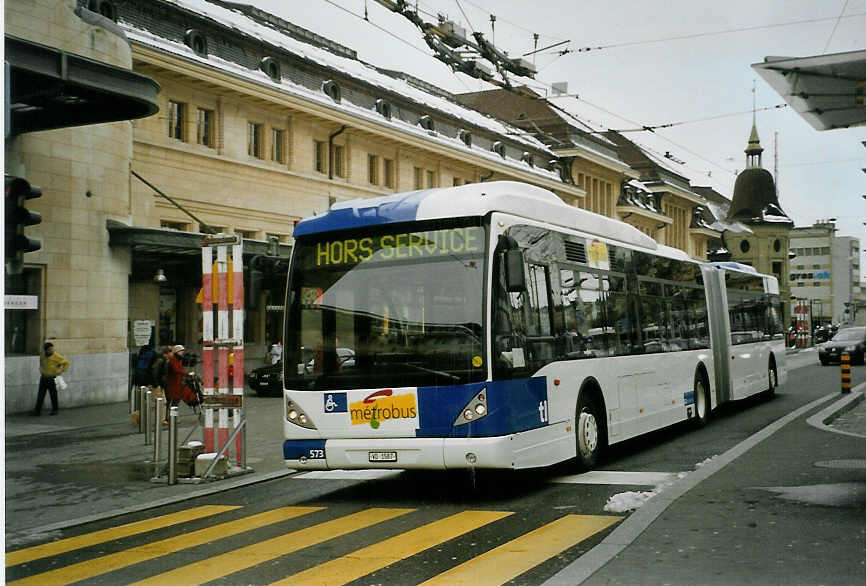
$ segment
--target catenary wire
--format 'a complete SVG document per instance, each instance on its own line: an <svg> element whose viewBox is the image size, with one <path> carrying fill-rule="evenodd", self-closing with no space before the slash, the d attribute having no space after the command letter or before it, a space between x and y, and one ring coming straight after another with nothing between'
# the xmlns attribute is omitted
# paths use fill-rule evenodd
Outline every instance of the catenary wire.
<svg viewBox="0 0 866 586"><path fill-rule="evenodd" d="M822 54L826 54L830 44L837 29L838 25L842 18L847 7L849 0L845 0L844 4L829 36L822 52Z"/></svg>
<svg viewBox="0 0 866 586"><path fill-rule="evenodd" d="M779 23L764 25L759 25L748 27L743 27L718 31L712 31L652 39L636 41L629 41L591 47L581 47L573 52L586 52L597 50L641 45L666 42L678 40L683 40L728 34L740 32L744 32L774 28L816 23L830 21L836 19L837 17L824 17L826 18L809 19L794 21L787 23ZM838 17L841 20L843 18L851 18L866 15L866 13L856 13Z"/></svg>

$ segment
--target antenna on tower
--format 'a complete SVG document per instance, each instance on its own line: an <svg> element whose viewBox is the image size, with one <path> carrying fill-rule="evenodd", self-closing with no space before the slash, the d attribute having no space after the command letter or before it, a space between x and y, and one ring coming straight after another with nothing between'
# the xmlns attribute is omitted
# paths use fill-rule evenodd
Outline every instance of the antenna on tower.
<svg viewBox="0 0 866 586"><path fill-rule="evenodd" d="M496 16L492 14L490 15L491 31L491 43L495 44L495 28Z"/></svg>
<svg viewBox="0 0 866 586"><path fill-rule="evenodd" d="M776 195L778 201L779 187L779 181L778 160L779 138L777 130L774 134L774 178Z"/></svg>
<svg viewBox="0 0 866 586"><path fill-rule="evenodd" d="M757 109L755 106L755 81L753 78L752 83L752 126L756 125L755 124L755 110Z"/></svg>
<svg viewBox="0 0 866 586"><path fill-rule="evenodd" d="M537 48L539 37L540 35L537 33L533 33L534 46L533 55L533 66L535 65L536 59Z"/></svg>

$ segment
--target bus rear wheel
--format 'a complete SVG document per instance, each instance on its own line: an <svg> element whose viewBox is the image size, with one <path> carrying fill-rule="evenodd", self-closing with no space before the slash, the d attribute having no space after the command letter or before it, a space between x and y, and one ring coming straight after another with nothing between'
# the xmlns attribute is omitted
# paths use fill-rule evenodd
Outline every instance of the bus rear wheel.
<svg viewBox="0 0 866 586"><path fill-rule="evenodd" d="M709 388L701 372L696 372L693 386L695 406L695 415L692 421L693 427L698 428L704 427L708 422L711 405L710 401Z"/></svg>
<svg viewBox="0 0 866 586"><path fill-rule="evenodd" d="M576 445L577 449L576 464L579 471L587 471L593 468L598 461L605 440L604 435L603 420L596 402L584 394L580 399L576 415Z"/></svg>
<svg viewBox="0 0 866 586"><path fill-rule="evenodd" d="M778 385L777 373L775 365L772 360L768 365L768 379L769 383L767 388L764 393L764 397L767 399L770 399L774 397L776 389Z"/></svg>

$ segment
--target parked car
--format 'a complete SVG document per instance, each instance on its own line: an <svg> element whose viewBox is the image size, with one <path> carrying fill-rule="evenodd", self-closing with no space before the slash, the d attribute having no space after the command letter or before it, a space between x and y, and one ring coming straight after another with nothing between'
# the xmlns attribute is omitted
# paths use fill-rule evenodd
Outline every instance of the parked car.
<svg viewBox="0 0 866 586"><path fill-rule="evenodd" d="M847 327L849 328L840 329L832 339L818 346L819 358L822 365L826 365L830 362L840 362L843 353L848 353L852 364L864 364L864 347L866 347L866 327Z"/></svg>
<svg viewBox="0 0 866 586"><path fill-rule="evenodd" d="M815 327L814 337L816 343L822 343L830 340L837 333L839 326L834 324L823 324Z"/></svg>
<svg viewBox="0 0 866 586"><path fill-rule="evenodd" d="M336 350L339 366L339 370L344 370L355 367L355 354L353 350L349 348L338 347ZM315 370L315 358L310 358L306 364L305 369L306 373L311 375Z"/></svg>
<svg viewBox="0 0 866 586"><path fill-rule="evenodd" d="M258 367L252 370L249 375L248 380L250 387L262 396L278 396L282 394L283 386L282 361L280 360L275 364Z"/></svg>

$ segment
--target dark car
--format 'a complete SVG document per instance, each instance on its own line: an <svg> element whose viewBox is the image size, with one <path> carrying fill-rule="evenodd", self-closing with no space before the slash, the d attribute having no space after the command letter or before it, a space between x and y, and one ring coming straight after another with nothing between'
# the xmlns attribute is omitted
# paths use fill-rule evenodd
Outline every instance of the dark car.
<svg viewBox="0 0 866 586"><path fill-rule="evenodd" d="M823 324L816 327L814 333L815 343L821 343L829 341L838 331L838 325L830 324Z"/></svg>
<svg viewBox="0 0 866 586"><path fill-rule="evenodd" d="M850 328L841 329L834 335L832 339L818 346L819 358L822 365L826 365L830 362L840 362L843 353L848 353L852 364L864 364L864 347L866 347L866 327L848 327Z"/></svg>
<svg viewBox="0 0 866 586"><path fill-rule="evenodd" d="M256 391L258 395L265 396L277 396L281 395L283 390L282 361L280 360L275 364L262 366L252 370L248 377L248 381L251 388Z"/></svg>

